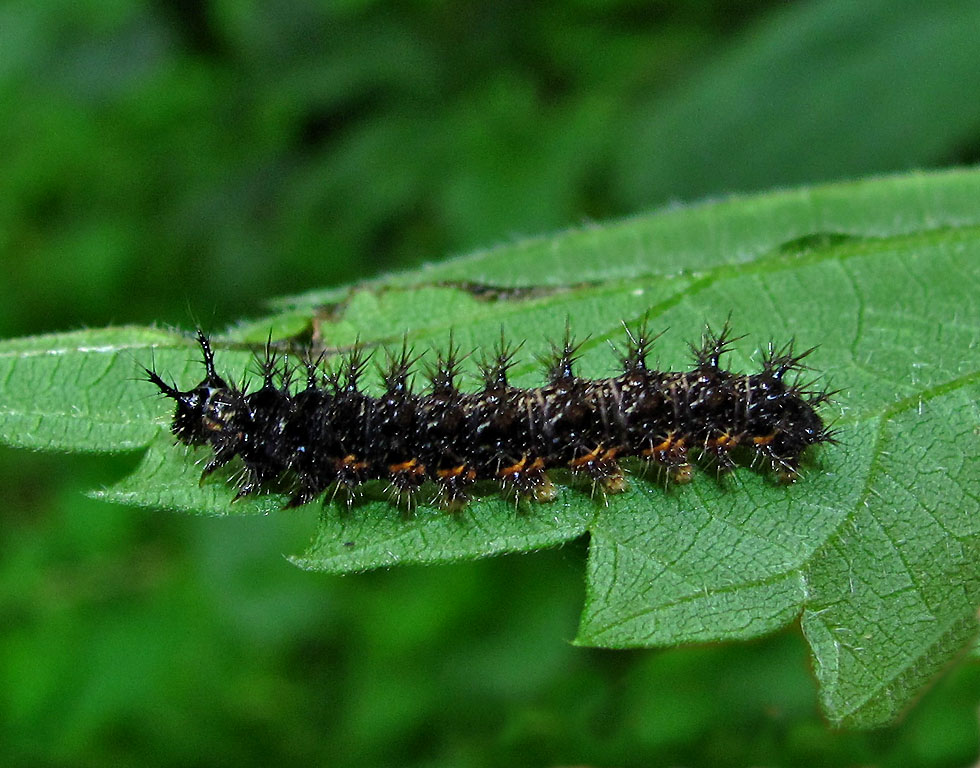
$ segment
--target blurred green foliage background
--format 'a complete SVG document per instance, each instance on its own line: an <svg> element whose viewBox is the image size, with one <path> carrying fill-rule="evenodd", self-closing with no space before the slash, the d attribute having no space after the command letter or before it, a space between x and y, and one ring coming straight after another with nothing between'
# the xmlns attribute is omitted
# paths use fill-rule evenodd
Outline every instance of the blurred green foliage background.
<svg viewBox="0 0 980 768"><path fill-rule="evenodd" d="M980 156L980 5L972 0L819 0L786 4L769 0L544 0L537 2L157 0L8 0L0 6L0 336L118 323L221 324L261 312L263 298L355 280L520 236L731 192L976 161ZM598 651L571 647L581 601L585 544L526 557L335 578L300 572L279 555L301 550L313 528L314 509L263 518L193 518L99 504L83 494L122 475L136 458L36 456L0 450L0 487L5 498L0 545L0 761L3 765L216 764L427 765L965 765L977 759L980 674L975 664L956 667L899 725L874 733L834 732L822 722L799 630L748 644L641 652Z"/></svg>

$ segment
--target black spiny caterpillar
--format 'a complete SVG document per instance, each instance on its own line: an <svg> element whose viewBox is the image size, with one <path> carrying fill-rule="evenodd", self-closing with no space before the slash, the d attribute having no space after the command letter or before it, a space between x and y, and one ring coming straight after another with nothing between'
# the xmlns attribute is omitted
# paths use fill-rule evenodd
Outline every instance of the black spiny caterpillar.
<svg viewBox="0 0 980 768"><path fill-rule="evenodd" d="M405 345L381 369L385 392L376 398L359 387L369 358L359 347L344 356L332 373L323 371L318 360L305 361L306 388L290 387L296 371L269 349L260 361L263 385L250 392L218 375L208 337L198 331L206 375L198 385L183 392L147 368L148 380L177 405L171 429L180 443L209 446L214 451L204 470L205 476L239 456L242 466L237 482L239 496L279 487L293 494L288 506L303 505L329 488L344 489L349 500L363 481L386 478L396 499L411 506L425 480L434 482L447 509L462 507L477 481L491 480L513 495L547 502L557 493L546 471L561 467L588 478L606 493L617 493L627 486L618 460L634 456L664 469L675 484L691 480L690 451L714 461L720 473L732 469L739 449L755 459L764 458L783 482L797 479L801 454L811 445L834 440L815 408L828 400L830 394L797 381L802 359L813 350L795 354L791 344L765 354L760 372L749 375L726 372L718 362L733 343L727 324L720 334L707 331L701 346L693 349L695 366L690 372L659 371L647 366L647 356L655 337L627 329L628 341L619 376L594 380L579 378L573 372L578 347L567 336L548 362L546 385L525 390L507 382L516 349L502 342L480 365L482 387L471 393L458 389L461 357L453 344L428 371L430 385L425 393L413 393L409 380L418 357Z"/></svg>

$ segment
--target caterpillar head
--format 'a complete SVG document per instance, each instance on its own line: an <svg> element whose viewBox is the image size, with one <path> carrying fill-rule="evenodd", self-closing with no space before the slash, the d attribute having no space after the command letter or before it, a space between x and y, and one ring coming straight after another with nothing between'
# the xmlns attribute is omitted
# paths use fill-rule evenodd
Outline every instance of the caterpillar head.
<svg viewBox="0 0 980 768"><path fill-rule="evenodd" d="M171 429L179 441L188 445L216 444L224 441L229 433L235 430L234 424L243 410L242 394L218 375L214 367L213 352L206 336L200 331L197 338L203 353L206 375L198 385L188 391L182 391L164 381L155 371L146 368L147 380L156 385L164 396L175 401L176 407Z"/></svg>

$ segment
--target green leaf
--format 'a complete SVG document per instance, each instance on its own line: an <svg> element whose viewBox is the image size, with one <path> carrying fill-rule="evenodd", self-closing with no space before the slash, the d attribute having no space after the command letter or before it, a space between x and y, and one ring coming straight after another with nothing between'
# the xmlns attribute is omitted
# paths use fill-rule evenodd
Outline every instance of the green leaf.
<svg viewBox="0 0 980 768"><path fill-rule="evenodd" d="M674 198L692 199L726 190L751 190L907 168L934 166L956 156L958 147L971 146L980 114L977 92L980 50L972 41L980 20L980 5L973 2L922 3L915 0L821 0L786 4L779 13L765 14L732 44L707 51L701 66L671 80L668 88L649 90L620 126L614 146L616 195L632 206ZM884 82L901 83L901 88L877 87Z"/></svg>
<svg viewBox="0 0 980 768"><path fill-rule="evenodd" d="M576 643L609 647L643 647L757 637L799 619L813 651L824 709L834 722L870 727L892 720L952 658L974 646L980 595L980 231L980 171L957 171L872 180L743 198L663 212L510 245L353 287L282 300L276 316L242 324L216 340L219 368L237 378L250 367L251 350L272 331L277 340L310 332L333 352L360 340L371 347L399 343L404 334L418 350L445 348L450 328L464 350L488 349L501 334L526 341L515 378L521 386L541 383L537 359L569 323L585 342L580 370L587 376L611 375L617 362L607 342L621 340L621 322L645 317L667 331L655 350L661 368L689 367L687 342L697 340L705 322L730 322L744 337L728 360L732 370L753 370L753 353L771 340L820 346L810 360L840 394L827 414L837 422L841 444L814 451L802 482L787 488L746 467L723 481L704 471L687 487L667 487L633 467L628 492L604 500L562 478L556 502L515 506L491 491L452 517L425 504L411 517L396 511L376 487L352 510L325 505L309 552L294 559L301 567L338 573L408 563L442 562L557 545L589 533L587 598ZM149 447L136 473L98 495L111 500L211 514L270 513L279 509L283 498L270 494L231 503L234 491L221 476L198 485L196 463L207 453L172 447L168 408L141 377L140 365L151 365L184 387L201 379L200 358L187 335L154 329L120 328L11 341L0 344L0 439L29 448L104 451Z"/></svg>

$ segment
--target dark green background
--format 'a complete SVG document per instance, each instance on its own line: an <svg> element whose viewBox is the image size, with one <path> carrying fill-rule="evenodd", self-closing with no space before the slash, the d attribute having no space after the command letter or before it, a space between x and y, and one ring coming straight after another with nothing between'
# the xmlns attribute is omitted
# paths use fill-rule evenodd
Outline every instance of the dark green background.
<svg viewBox="0 0 980 768"><path fill-rule="evenodd" d="M18 0L0 7L0 337L115 323L222 324L262 312L263 298L350 281L522 236L730 192L977 161L980 156L980 6L974 2L627 2L309 2ZM980 670L963 664L944 677L901 724L875 733L833 732L820 720L804 642L796 629L749 644L642 652L593 651L570 646L582 600L585 543L538 555L336 578L300 572L280 555L300 551L313 529L315 509L261 518L192 518L96 503L82 492L120 477L137 458L35 456L0 450L0 764L132 764L521 765L965 765L976 759Z"/></svg>

